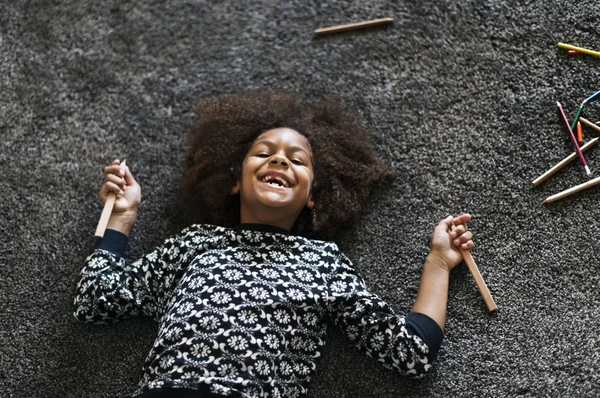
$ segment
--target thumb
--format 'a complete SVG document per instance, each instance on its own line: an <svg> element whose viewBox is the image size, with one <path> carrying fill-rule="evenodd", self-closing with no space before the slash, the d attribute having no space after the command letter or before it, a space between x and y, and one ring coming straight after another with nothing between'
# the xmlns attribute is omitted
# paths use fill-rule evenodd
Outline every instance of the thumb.
<svg viewBox="0 0 600 398"><path fill-rule="evenodd" d="M451 228L454 218L451 216L449 216L442 220L441 220L436 228L440 232L446 232Z"/></svg>
<svg viewBox="0 0 600 398"><path fill-rule="evenodd" d="M124 166L125 173L123 177L127 186L135 185L136 183L136 181L127 165Z"/></svg>

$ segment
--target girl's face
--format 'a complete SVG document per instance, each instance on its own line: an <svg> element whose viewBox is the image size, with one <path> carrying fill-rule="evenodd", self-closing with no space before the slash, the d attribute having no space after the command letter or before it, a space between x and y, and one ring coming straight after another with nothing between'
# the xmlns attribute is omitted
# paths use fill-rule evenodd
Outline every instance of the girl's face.
<svg viewBox="0 0 600 398"><path fill-rule="evenodd" d="M314 204L311 195L311 188L313 177L312 151L306 138L294 130L287 128L276 128L265 132L256 138L244 159L241 178L232 189L232 194L240 193L241 217L241 223L266 223L282 227L290 230L304 207L312 208Z"/></svg>

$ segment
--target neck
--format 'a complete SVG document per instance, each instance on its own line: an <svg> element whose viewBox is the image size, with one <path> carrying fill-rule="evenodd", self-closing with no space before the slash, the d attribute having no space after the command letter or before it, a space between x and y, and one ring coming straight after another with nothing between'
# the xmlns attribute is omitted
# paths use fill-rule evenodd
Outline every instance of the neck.
<svg viewBox="0 0 600 398"><path fill-rule="evenodd" d="M263 214L250 214L242 208L241 210L240 219L240 223L245 224L245 223L258 224L267 224L271 225L291 231L292 228L297 218L298 217L284 217L278 216L275 211L270 211L260 212Z"/></svg>

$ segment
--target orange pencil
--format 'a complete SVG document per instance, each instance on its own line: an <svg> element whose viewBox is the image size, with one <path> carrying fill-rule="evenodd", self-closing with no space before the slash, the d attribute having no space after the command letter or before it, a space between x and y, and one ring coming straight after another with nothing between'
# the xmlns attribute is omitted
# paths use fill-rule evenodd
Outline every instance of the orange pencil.
<svg viewBox="0 0 600 398"><path fill-rule="evenodd" d="M582 144L583 142L583 138L581 122L579 121L577 121L577 140L579 144Z"/></svg>

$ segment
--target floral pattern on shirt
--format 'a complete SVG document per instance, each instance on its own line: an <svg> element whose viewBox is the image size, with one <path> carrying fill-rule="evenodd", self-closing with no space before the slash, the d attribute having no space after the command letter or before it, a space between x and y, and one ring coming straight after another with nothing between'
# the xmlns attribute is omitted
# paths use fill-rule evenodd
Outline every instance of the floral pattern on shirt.
<svg viewBox="0 0 600 398"><path fill-rule="evenodd" d="M159 323L159 333L143 367L143 377L134 396L153 388L176 387L192 388L206 384L217 394L241 397L299 397L307 394L307 385L315 371L317 359L324 344L327 317L340 325L354 344L373 358L408 375L423 375L431 366L429 348L384 301L368 290L350 262L334 243L275 233L233 229L207 225L192 225L131 265L107 250L96 250L89 256L78 283L74 314L80 321L105 323L140 314L154 317Z"/></svg>

